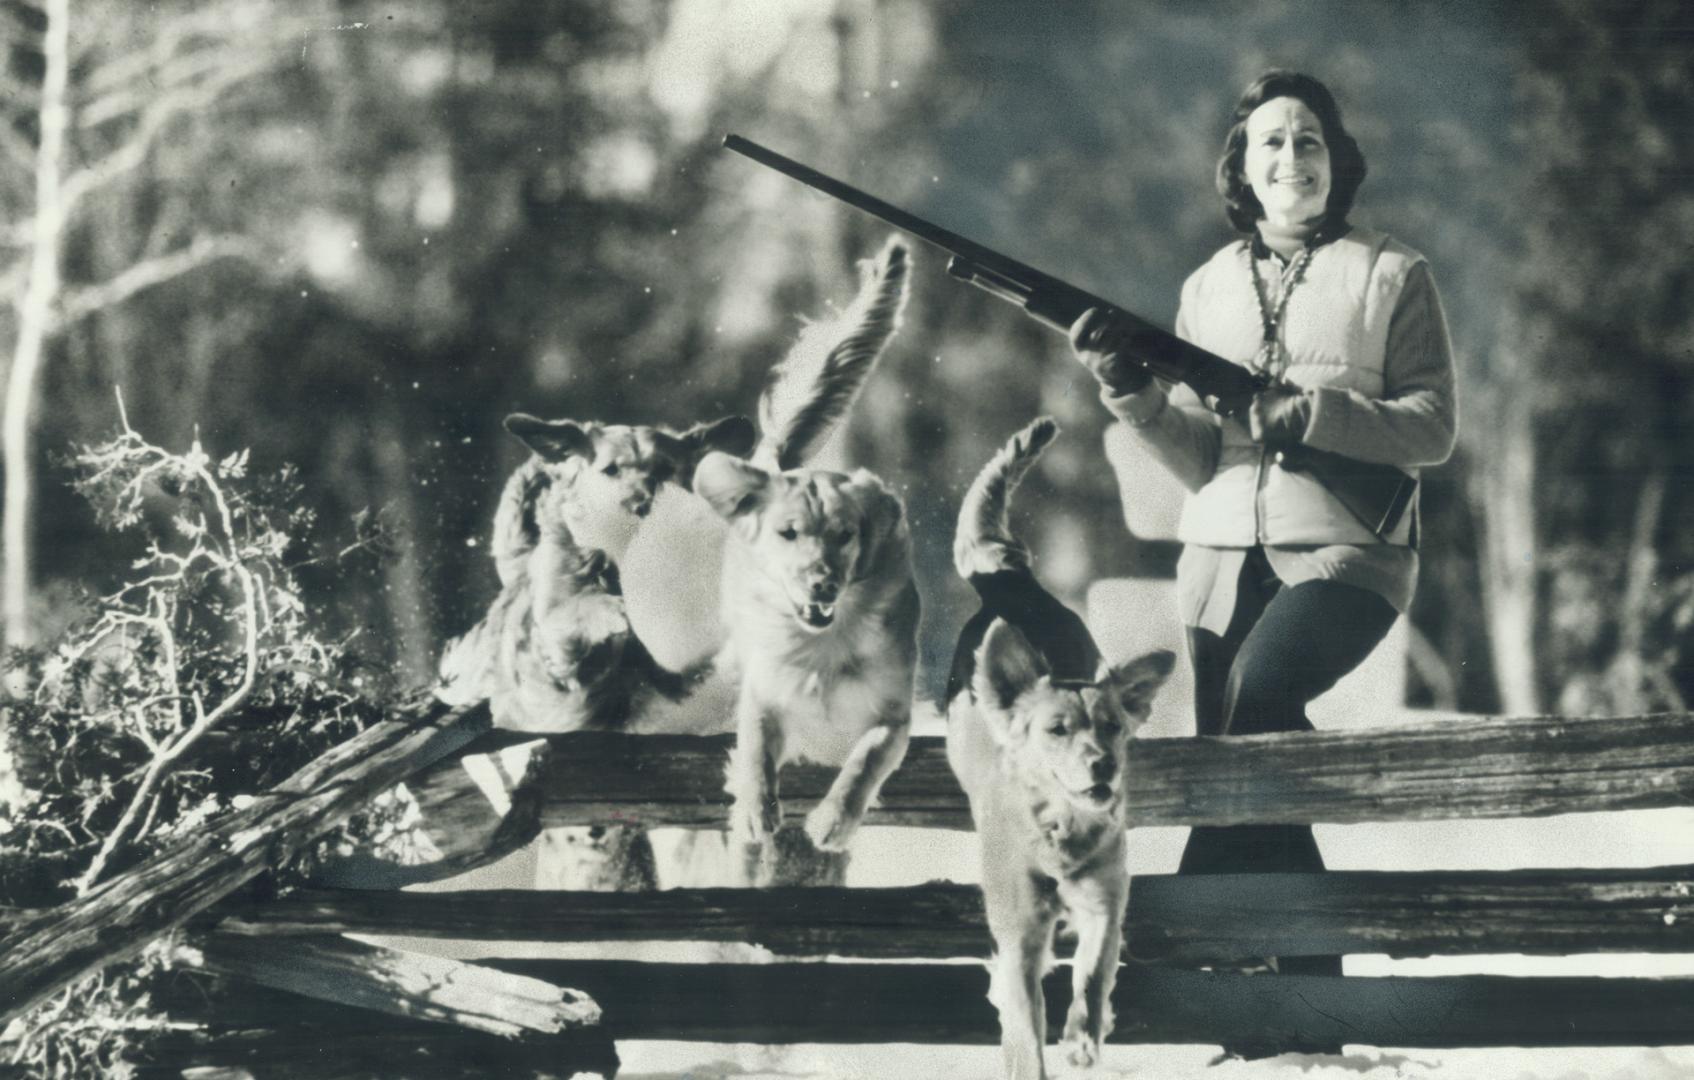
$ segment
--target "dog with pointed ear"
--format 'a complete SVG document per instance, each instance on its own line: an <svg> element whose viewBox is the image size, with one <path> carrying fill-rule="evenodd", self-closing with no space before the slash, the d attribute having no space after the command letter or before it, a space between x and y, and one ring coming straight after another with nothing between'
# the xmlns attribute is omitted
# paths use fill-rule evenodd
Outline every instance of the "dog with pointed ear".
<svg viewBox="0 0 1694 1080"><path fill-rule="evenodd" d="M1125 781L1133 734L1147 718L1155 695L1174 667L1174 654L1161 650L1116 665L1105 661L1083 622L1036 581L1030 551L1011 534L1008 511L1011 494L1058 429L1044 417L1015 435L982 469L962 503L955 541L957 567L983 603L962 631L947 690L948 760L967 795L982 851L982 889L995 948L990 996L1000 1015L1002 1049L1007 1076L1044 1078L1045 1008L1040 981L1050 962L1053 931L1061 912L1077 932L1073 1000L1063 1036L1069 1061L1080 1067L1093 1066L1112 1023L1109 1000L1116 977L1129 880L1125 840L1128 823Z"/></svg>
<svg viewBox="0 0 1694 1080"><path fill-rule="evenodd" d="M752 422L744 416L730 416L673 434L655 426L614 425L568 420L546 420L516 412L505 419L504 428L531 449L535 456L509 480L495 519L494 556L503 581L511 580L510 569L534 547L545 529L563 529L577 546L604 549L616 558L650 510L661 486L668 482L690 489L697 464L706 453L721 452L743 457L751 453L757 436Z"/></svg>
<svg viewBox="0 0 1694 1080"><path fill-rule="evenodd" d="M995 617L975 653L975 669L969 690L956 697L949 709L948 758L967 793L981 846L985 908L995 943L990 998L999 1011L1003 1055L1008 1077L1044 1077L1045 1009L1041 980L1050 965L1053 930L1061 913L1077 933L1072 1000L1063 1037L1068 1062L1083 1069L1098 1063L1101 1043L1113 1027L1110 1000L1117 976L1122 924L1128 896L1126 776L1133 734L1148 716L1154 696L1173 668L1174 654L1161 650L1118 665L1103 664L1091 681L1056 678L1047 660L1011 622Z"/></svg>

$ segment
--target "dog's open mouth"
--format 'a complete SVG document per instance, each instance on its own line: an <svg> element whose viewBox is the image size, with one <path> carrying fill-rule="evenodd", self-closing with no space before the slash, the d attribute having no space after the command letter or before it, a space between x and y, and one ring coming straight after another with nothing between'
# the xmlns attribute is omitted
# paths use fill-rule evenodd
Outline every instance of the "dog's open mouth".
<svg viewBox="0 0 1694 1080"><path fill-rule="evenodd" d="M833 621L835 613L834 605L812 603L808 603L801 606L798 613L801 620L807 625L815 629L827 628Z"/></svg>

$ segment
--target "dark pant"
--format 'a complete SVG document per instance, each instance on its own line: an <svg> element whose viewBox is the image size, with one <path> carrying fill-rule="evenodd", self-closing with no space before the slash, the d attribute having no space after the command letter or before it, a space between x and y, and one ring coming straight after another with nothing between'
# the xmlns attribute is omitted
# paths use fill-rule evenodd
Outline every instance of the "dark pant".
<svg viewBox="0 0 1694 1080"><path fill-rule="evenodd" d="M1195 673L1197 730L1200 735L1237 735L1313 729L1304 707L1360 664L1386 635L1398 613L1384 598L1368 590L1332 581L1309 581L1287 588L1276 578L1261 548L1251 549L1241 572L1235 609L1223 636L1191 626L1186 633ZM1247 825L1193 828L1178 873L1248 873L1320 871L1325 867L1309 825ZM1279 966L1285 972L1340 974L1340 957L1287 958Z"/></svg>

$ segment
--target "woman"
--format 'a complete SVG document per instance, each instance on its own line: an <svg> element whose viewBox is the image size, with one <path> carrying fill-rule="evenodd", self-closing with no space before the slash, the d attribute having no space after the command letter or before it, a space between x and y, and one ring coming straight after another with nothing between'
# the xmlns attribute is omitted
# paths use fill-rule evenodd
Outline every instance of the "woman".
<svg viewBox="0 0 1694 1080"><path fill-rule="evenodd" d="M1309 476L1279 467L1276 450L1301 444L1410 471L1446 460L1455 438L1454 376L1444 314L1426 263L1416 252L1378 232L1349 225L1347 216L1367 168L1329 90L1310 76L1274 70L1255 81L1240 99L1216 174L1229 220L1244 235L1187 278L1175 332L1190 342L1278 381L1236 418L1214 414L1184 385L1166 389L1128 355L1126 330L1107 314L1089 311L1071 328L1072 348L1102 385L1103 402L1189 490L1180 523L1179 599L1195 673L1197 730L1208 736L1311 729L1304 706L1364 660L1411 601L1418 569L1416 505L1381 539ZM1324 866L1309 826L1252 826L1194 829L1180 865L1185 873L1316 871ZM1285 958L1279 971L1340 974L1340 957Z"/></svg>

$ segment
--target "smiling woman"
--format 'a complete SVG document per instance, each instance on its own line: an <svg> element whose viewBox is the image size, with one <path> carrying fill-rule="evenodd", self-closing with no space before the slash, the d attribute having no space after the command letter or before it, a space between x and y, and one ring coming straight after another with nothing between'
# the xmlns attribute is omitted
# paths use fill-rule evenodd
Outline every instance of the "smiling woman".
<svg viewBox="0 0 1694 1080"><path fill-rule="evenodd" d="M1328 88L1311 76L1274 70L1254 82L1239 100L1217 169L1217 187L1230 223L1246 235L1217 253L1184 283L1177 335L1261 376L1266 388L1228 416L1181 385L1168 391L1130 358L1131 331L1105 312L1088 312L1071 329L1077 356L1100 381L1106 407L1189 490L1177 534L1186 546L1178 568L1178 591L1195 679L1195 710L1200 734L1227 735L1311 729L1305 706L1365 660L1410 603L1418 571L1416 502L1396 527L1380 536L1309 474L1285 465L1282 450L1302 446L1407 471L1446 460L1455 438L1454 375L1444 315L1423 256L1384 234L1353 226L1346 220L1367 168ZM1313 871L1325 866L1308 826L1258 825L1194 829L1181 863L1185 873ZM1284 972L1339 973L1339 957L1303 957L1268 963Z"/></svg>

